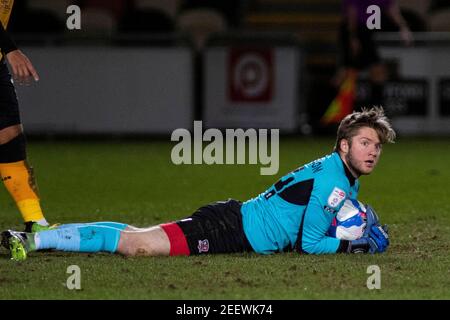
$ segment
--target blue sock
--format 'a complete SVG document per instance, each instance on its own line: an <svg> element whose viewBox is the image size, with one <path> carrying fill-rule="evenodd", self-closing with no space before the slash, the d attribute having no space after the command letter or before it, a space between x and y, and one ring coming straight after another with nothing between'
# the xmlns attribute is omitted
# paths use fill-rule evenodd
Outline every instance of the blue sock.
<svg viewBox="0 0 450 320"><path fill-rule="evenodd" d="M113 222L105 221L107 222L103 222L83 223L79 223L63 224L58 226L57 228L60 229L71 227L76 227L87 226L91 225L92 226L105 226L118 229L122 231L123 230L129 225L127 224L117 222Z"/></svg>
<svg viewBox="0 0 450 320"><path fill-rule="evenodd" d="M118 229L106 226L84 225L82 226L67 227L60 229L49 230L36 233L35 238L36 250L49 249L54 249L62 251L85 252L100 252L104 251L114 253L117 249L120 237L120 230Z"/></svg>

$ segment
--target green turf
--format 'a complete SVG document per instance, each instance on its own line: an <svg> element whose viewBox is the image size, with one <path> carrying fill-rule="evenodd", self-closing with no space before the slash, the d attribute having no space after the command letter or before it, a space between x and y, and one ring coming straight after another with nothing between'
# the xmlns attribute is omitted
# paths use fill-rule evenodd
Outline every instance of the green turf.
<svg viewBox="0 0 450 320"><path fill-rule="evenodd" d="M395 145L386 146L379 165L373 175L361 178L360 200L372 204L381 217L382 222L390 224L391 245L387 253L379 255L354 255L302 256L291 253L267 256L253 254L192 257L125 258L110 254L32 253L22 264L10 261L6 251L0 250L0 299L275 299L450 299L450 139L416 139L400 138ZM280 170L276 176L263 176L259 175L260 165L173 165L170 160L171 143L150 141L113 143L101 142L86 143L32 142L29 146L29 155L35 170L47 219L59 223L106 220L118 221L144 226L184 217L200 206L209 202L231 198L245 200L263 191L283 174L330 151L334 139L291 139L282 139L280 150ZM0 189L0 228L22 228L20 216L6 192ZM81 290L69 290L65 284L69 276L66 272L69 265L79 265L81 272ZM369 265L378 265L381 270L381 290L369 290L366 286Z"/></svg>

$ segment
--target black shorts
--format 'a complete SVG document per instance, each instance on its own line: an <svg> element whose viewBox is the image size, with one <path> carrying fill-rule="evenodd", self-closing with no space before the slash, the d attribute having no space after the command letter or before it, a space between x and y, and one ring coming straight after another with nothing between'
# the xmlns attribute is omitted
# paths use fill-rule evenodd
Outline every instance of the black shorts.
<svg viewBox="0 0 450 320"><path fill-rule="evenodd" d="M247 239L243 230L242 215L240 210L242 203L236 200L230 199L227 201L220 201L209 204L200 208L191 216L185 219L177 221L176 224L180 227L184 234L190 251L190 255L226 253L250 252L254 251Z"/></svg>
<svg viewBox="0 0 450 320"><path fill-rule="evenodd" d="M356 36L360 44L361 48L360 52L355 56L352 53L350 42L350 35L346 24L342 24L340 29L340 33L341 53L340 62L343 66L348 67L352 67L359 70L362 70L373 65L381 62L377 47L374 40L374 32L364 27L358 27L356 31Z"/></svg>
<svg viewBox="0 0 450 320"><path fill-rule="evenodd" d="M0 62L0 130L10 126L19 124L21 123L18 102L16 92L13 84L11 81L11 76L8 69L6 64L4 62Z"/></svg>

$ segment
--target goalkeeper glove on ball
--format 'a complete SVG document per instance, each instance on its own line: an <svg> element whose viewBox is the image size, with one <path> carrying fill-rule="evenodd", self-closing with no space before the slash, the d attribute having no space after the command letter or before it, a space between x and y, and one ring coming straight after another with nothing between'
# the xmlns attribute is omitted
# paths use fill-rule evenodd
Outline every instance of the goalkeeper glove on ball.
<svg viewBox="0 0 450 320"><path fill-rule="evenodd" d="M362 238L355 240L350 241L348 247L347 252L350 253L381 253L385 251L389 245L389 239L387 227L386 225L382 227L381 225L377 224L376 225L368 226L368 230L366 230L366 234Z"/></svg>

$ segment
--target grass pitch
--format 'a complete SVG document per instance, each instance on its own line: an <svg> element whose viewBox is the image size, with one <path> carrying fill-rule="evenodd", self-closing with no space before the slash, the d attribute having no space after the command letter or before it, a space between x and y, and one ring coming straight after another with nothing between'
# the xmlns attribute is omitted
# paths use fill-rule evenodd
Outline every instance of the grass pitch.
<svg viewBox="0 0 450 320"><path fill-rule="evenodd" d="M376 255L335 255L319 256L290 253L267 256L244 254L191 257L126 258L108 254L80 254L56 252L32 253L27 260L21 263L10 261L6 250L0 249L0 299L359 299L450 299L450 139L420 139L400 138L395 145L385 146L380 163L372 175L361 178L360 200L373 206L380 216L382 222L390 225L391 245L387 253ZM263 176L259 175L260 165L173 165L169 156L174 144L160 141L136 142L30 142L28 151L30 160L34 167L46 216L49 221L61 223L100 221L118 221L140 226L146 226L185 217L204 204L229 198L245 200L257 195L290 170L330 152L334 142L333 138L309 139L285 138L280 142L280 170L276 176ZM4 189L0 193L0 229L22 228L20 215ZM366 285L368 277L367 268L372 265L380 266L381 273L381 289L369 290ZM66 284L70 275L66 269L72 265L79 265L81 273L81 290L69 290Z"/></svg>

